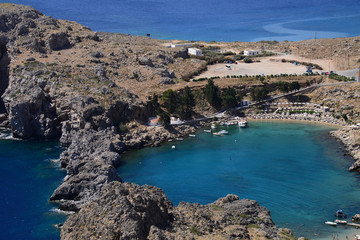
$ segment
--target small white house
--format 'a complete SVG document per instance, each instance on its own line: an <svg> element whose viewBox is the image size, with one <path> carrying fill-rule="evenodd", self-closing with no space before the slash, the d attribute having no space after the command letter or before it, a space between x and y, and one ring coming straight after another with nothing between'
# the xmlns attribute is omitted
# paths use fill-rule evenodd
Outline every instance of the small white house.
<svg viewBox="0 0 360 240"><path fill-rule="evenodd" d="M246 56L250 56L259 55L261 52L261 50L244 50L244 55Z"/></svg>
<svg viewBox="0 0 360 240"><path fill-rule="evenodd" d="M183 44L171 44L171 48L182 47L190 47L193 45L190 43L185 43Z"/></svg>
<svg viewBox="0 0 360 240"><path fill-rule="evenodd" d="M188 48L188 54L191 55L198 56L202 56L202 50L201 50L197 48Z"/></svg>
<svg viewBox="0 0 360 240"><path fill-rule="evenodd" d="M247 106L251 103L250 102L249 100L245 100L241 102L241 106Z"/></svg>

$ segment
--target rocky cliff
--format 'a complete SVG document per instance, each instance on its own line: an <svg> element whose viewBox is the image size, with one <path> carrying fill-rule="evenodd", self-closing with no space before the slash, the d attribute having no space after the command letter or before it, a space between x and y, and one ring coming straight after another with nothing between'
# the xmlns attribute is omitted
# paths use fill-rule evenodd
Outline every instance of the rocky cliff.
<svg viewBox="0 0 360 240"><path fill-rule="evenodd" d="M343 143L346 149L347 153L353 157L355 162L356 163L352 164L349 168L349 171L359 171L360 169L360 126L353 126L355 125L351 126L345 127L336 131L331 132L332 137L333 136Z"/></svg>
<svg viewBox="0 0 360 240"><path fill-rule="evenodd" d="M8 86L9 82L9 71L8 69L10 61L10 58L8 57L6 45L6 39L4 38L0 38L0 96L3 94ZM2 113L6 112L5 107L5 106L2 99L0 97L0 113Z"/></svg>

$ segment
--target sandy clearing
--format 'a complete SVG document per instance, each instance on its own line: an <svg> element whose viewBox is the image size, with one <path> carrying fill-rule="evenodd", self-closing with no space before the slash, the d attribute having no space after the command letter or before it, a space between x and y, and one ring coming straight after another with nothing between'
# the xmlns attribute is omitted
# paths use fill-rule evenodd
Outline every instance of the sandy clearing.
<svg viewBox="0 0 360 240"><path fill-rule="evenodd" d="M238 64L227 64L221 63L213 65L208 66L208 70L196 77L197 78L217 76L223 77L229 75L258 75L265 74L263 75L288 74L301 74L306 72L306 66L300 65L295 65L291 63L285 63L281 62L281 59L293 60L305 62L309 62L317 64L323 67L327 71L329 67L329 60L321 59L308 59L304 58L294 55L280 55L278 56L274 56L262 58L258 59L262 62L256 62L248 64L242 62L238 62ZM231 70L226 69L225 65L231 65ZM330 64L333 66L333 63ZM322 71L316 70L320 72Z"/></svg>
<svg viewBox="0 0 360 240"><path fill-rule="evenodd" d="M257 75L262 74L266 75L277 74L295 74L301 74L307 71L305 66L290 64L292 63L286 63L270 61L270 58L263 58L260 62L256 62L249 64L241 62L238 62L238 64L227 64L231 66L231 70L227 70L224 63L208 66L208 70L203 73L196 78L218 76L222 77L229 75Z"/></svg>

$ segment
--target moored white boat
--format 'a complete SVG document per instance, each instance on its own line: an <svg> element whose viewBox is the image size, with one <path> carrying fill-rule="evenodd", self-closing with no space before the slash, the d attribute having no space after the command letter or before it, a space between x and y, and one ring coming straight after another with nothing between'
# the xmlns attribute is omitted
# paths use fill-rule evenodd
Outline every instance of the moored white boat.
<svg viewBox="0 0 360 240"><path fill-rule="evenodd" d="M335 226L337 225L337 223L329 221L326 221L325 223L326 225Z"/></svg>
<svg viewBox="0 0 360 240"><path fill-rule="evenodd" d="M247 123L246 119L239 119L238 122L238 126L243 127L247 127Z"/></svg>
<svg viewBox="0 0 360 240"><path fill-rule="evenodd" d="M205 129L204 132L211 133L211 130L209 130Z"/></svg>
<svg viewBox="0 0 360 240"><path fill-rule="evenodd" d="M226 130L222 130L218 132L221 134L228 134L228 131Z"/></svg>
<svg viewBox="0 0 360 240"><path fill-rule="evenodd" d="M335 223L340 224L347 224L347 221L343 220L335 219L337 220L334 220Z"/></svg>

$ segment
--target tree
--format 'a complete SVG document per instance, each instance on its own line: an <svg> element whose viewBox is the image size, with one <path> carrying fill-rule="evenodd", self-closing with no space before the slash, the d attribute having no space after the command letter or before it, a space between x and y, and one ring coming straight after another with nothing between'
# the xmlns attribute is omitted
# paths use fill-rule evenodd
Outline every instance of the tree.
<svg viewBox="0 0 360 240"><path fill-rule="evenodd" d="M163 111L162 110L158 101L158 96L154 93L152 98L151 101L150 101L155 110L157 114L159 114Z"/></svg>
<svg viewBox="0 0 360 240"><path fill-rule="evenodd" d="M219 88L215 85L212 79L208 79L208 84L206 85L204 90L205 98L209 103L211 105L216 108L220 107L221 105L221 101Z"/></svg>
<svg viewBox="0 0 360 240"><path fill-rule="evenodd" d="M159 119L160 124L161 124L165 127L163 128L168 128L170 125L170 118L169 114L164 111L163 111L158 115L160 116Z"/></svg>
<svg viewBox="0 0 360 240"><path fill-rule="evenodd" d="M300 85L298 81L293 81L295 82L291 82L289 86L289 90L291 91L298 90L300 89Z"/></svg>
<svg viewBox="0 0 360 240"><path fill-rule="evenodd" d="M289 91L289 84L288 82L280 81L278 82L277 83L278 89L282 92L286 93L287 92Z"/></svg>
<svg viewBox="0 0 360 240"><path fill-rule="evenodd" d="M164 105L168 112L171 114L175 112L177 105L177 93L170 89L163 92L161 99L164 103Z"/></svg>
<svg viewBox="0 0 360 240"><path fill-rule="evenodd" d="M268 91L265 88L261 87L255 87L257 88L252 88L250 94L251 97L253 101L263 101L267 96Z"/></svg>
<svg viewBox="0 0 360 240"><path fill-rule="evenodd" d="M181 97L181 111L186 119L191 117L192 110L195 105L195 100L193 95L189 87L187 85L184 90L184 92Z"/></svg>
<svg viewBox="0 0 360 240"><path fill-rule="evenodd" d="M226 108L231 108L236 106L237 105L236 92L234 88L230 87L229 87L225 89L222 94L222 105Z"/></svg>

